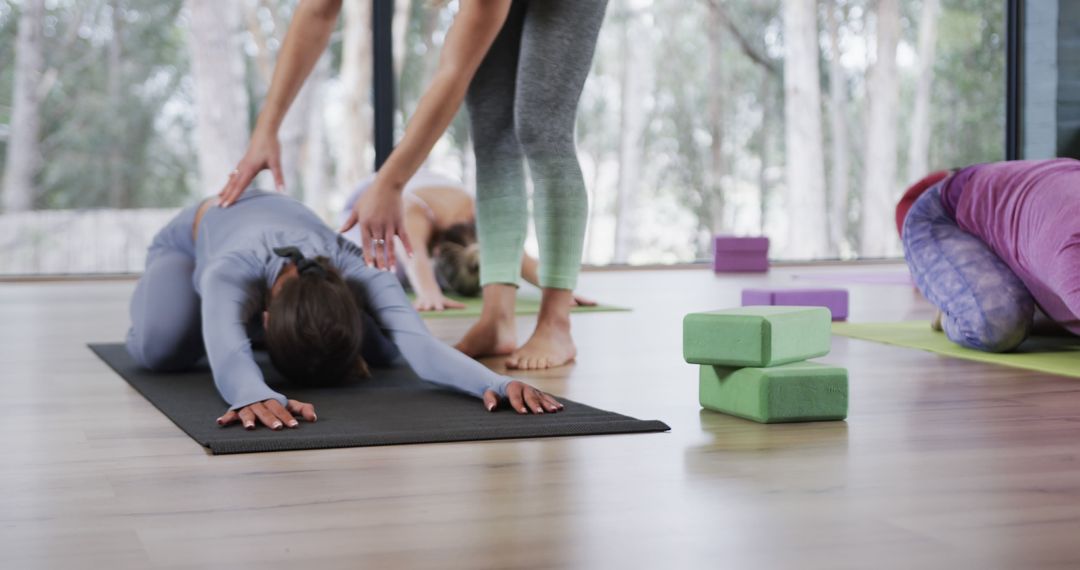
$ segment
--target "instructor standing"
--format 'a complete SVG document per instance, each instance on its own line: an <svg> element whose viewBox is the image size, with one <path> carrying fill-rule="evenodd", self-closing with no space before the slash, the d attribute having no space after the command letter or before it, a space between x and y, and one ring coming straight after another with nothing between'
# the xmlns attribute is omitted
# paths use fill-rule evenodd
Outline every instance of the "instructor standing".
<svg viewBox="0 0 1080 570"><path fill-rule="evenodd" d="M477 171L477 228L481 253L481 280L484 306L481 318L456 346L470 356L510 354L506 365L519 369L538 369L564 365L577 356L571 336L569 314L580 265L587 214L587 196L574 142L576 110L592 59L607 0L460 0L460 8L446 37L438 68L397 146L353 210L343 230L359 224L365 260L385 270L395 265L393 239L396 235L410 254L412 249L402 224L402 190L447 128L464 100L469 108ZM259 171L270 168L280 189L281 180L277 131L288 108L328 42L343 0L301 0L282 48L269 92L247 152L220 194L223 208L233 204ZM540 249L539 278L543 293L538 324L531 338L518 348L514 323L514 306L527 224L526 161L533 180L534 216Z"/></svg>

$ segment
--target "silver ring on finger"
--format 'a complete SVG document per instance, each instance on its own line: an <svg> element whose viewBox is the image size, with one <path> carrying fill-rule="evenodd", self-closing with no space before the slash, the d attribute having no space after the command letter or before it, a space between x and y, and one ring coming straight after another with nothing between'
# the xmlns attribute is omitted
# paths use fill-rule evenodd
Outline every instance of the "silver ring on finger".
<svg viewBox="0 0 1080 570"><path fill-rule="evenodd" d="M385 245L387 240L380 238L373 240L373 243L376 247Z"/></svg>

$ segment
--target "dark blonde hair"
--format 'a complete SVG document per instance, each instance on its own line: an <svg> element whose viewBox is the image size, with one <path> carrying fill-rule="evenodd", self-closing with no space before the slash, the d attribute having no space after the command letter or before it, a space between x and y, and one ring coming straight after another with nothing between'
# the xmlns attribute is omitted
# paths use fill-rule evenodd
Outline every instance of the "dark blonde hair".
<svg viewBox="0 0 1080 570"><path fill-rule="evenodd" d="M292 381L313 386L320 386L339 383L355 373L366 377L368 370L360 355L363 335L361 309L351 289L326 257L318 257L298 266L299 276L285 282L269 302L266 335L267 350L275 368Z"/></svg>
<svg viewBox="0 0 1080 570"><path fill-rule="evenodd" d="M482 289L480 282L480 255L474 223L464 223L454 225L436 235L434 242L434 264L436 275L440 283L452 293L466 297L475 297L480 295Z"/></svg>

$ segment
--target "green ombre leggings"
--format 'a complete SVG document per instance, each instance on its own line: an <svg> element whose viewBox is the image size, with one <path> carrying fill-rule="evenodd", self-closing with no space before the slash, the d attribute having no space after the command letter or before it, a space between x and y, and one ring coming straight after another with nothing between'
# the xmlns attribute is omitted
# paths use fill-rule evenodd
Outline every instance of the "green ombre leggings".
<svg viewBox="0 0 1080 570"><path fill-rule="evenodd" d="M533 184L535 222L540 249L539 281L544 288L574 289L580 267L588 206L584 180L576 154L574 131L577 107L592 59L607 0L514 0L507 20L471 82L467 98L477 167L477 227L481 253L481 284L518 283L527 228L528 210L524 169L527 160Z"/></svg>

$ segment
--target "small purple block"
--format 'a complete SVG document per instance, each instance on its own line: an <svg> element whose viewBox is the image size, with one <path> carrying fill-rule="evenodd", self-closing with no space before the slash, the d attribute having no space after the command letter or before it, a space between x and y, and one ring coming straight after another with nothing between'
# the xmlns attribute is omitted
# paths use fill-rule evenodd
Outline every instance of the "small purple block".
<svg viewBox="0 0 1080 570"><path fill-rule="evenodd" d="M742 294L742 305L813 306L827 307L831 312L833 321L841 321L846 320L848 315L849 297L848 291L844 289L743 289Z"/></svg>
<svg viewBox="0 0 1080 570"><path fill-rule="evenodd" d="M742 292L742 306L752 306L750 305L766 306L775 304L773 300L774 294L772 290L762 289L744 289Z"/></svg>
<svg viewBox="0 0 1080 570"><path fill-rule="evenodd" d="M714 239L714 272L767 272L769 267L768 259L769 237L751 237L717 236Z"/></svg>

